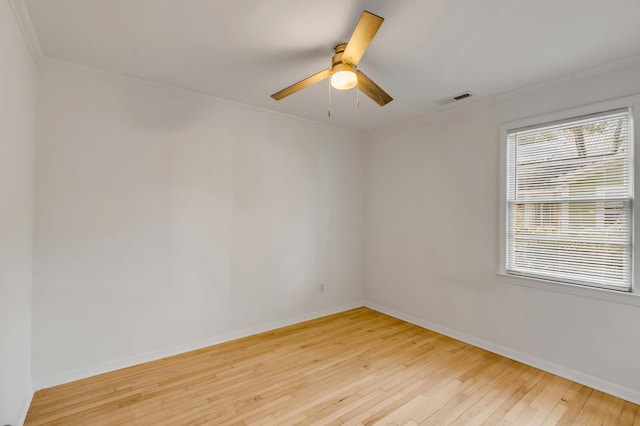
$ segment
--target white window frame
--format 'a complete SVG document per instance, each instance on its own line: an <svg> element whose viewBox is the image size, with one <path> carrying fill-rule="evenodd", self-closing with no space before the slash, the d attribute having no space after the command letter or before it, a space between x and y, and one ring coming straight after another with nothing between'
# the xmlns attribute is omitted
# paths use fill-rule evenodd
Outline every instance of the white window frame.
<svg viewBox="0 0 640 426"><path fill-rule="evenodd" d="M628 97L590 105L505 123L500 126L500 154L499 163L500 167L499 198L499 250L497 274L499 281L510 284L525 286L543 290L640 306L640 283L634 278L640 267L640 251L633 242L637 241L636 234L640 229L640 211L636 211L635 204L633 209L632 228L632 287L630 292L624 292L602 288L580 285L510 274L506 273L507 197L507 134L511 130L548 123L561 121L623 108L630 108L631 112L630 123L630 147L633 158L633 179L632 186L640 189L640 155L633 155L634 151L640 154L640 131L634 133L633 122L640 123L640 94Z"/></svg>

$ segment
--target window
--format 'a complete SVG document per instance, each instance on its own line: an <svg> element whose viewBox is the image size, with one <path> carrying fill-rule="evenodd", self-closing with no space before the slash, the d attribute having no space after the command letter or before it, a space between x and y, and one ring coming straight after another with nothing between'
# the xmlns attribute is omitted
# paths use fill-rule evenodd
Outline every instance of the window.
<svg viewBox="0 0 640 426"><path fill-rule="evenodd" d="M506 216L506 272L510 274L580 285L631 292L632 272L632 220L633 216L631 118L630 110L626 108L577 118L507 131Z"/></svg>

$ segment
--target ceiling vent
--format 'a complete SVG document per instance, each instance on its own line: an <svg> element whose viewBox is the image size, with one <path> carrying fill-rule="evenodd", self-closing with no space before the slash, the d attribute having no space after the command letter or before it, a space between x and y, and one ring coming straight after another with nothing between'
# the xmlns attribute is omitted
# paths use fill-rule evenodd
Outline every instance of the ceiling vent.
<svg viewBox="0 0 640 426"><path fill-rule="evenodd" d="M446 105L455 102L470 98L472 96L471 92L467 91L456 95L454 96L445 98L435 101L435 104L440 105Z"/></svg>

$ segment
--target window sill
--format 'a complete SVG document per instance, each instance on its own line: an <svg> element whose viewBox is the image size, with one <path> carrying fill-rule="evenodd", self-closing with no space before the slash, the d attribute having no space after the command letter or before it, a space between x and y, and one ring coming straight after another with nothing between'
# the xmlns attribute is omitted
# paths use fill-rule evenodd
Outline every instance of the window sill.
<svg viewBox="0 0 640 426"><path fill-rule="evenodd" d="M562 283L540 279L511 275L503 272L495 274L500 282L553 292L595 299L636 306L640 306L640 293L635 293L619 292L614 290L602 289Z"/></svg>

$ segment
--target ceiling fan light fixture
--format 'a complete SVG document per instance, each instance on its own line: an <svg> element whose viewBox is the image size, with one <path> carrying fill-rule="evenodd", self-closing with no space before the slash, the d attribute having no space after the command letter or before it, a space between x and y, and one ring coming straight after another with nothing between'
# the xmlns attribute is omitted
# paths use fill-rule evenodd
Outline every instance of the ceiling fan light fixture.
<svg viewBox="0 0 640 426"><path fill-rule="evenodd" d="M331 79L331 86L336 89L341 90L348 90L353 88L358 84L357 76L355 72L355 66L348 64L343 63L341 64L337 64L333 67Z"/></svg>

